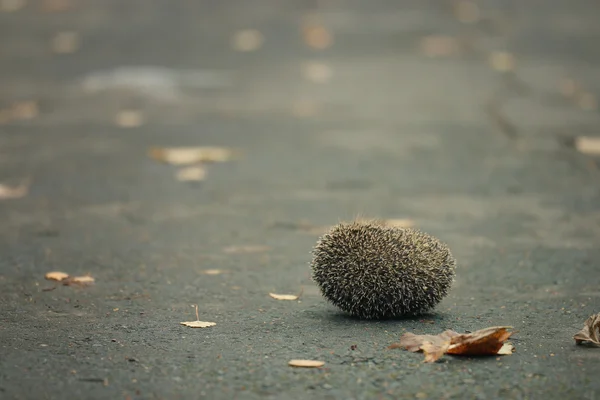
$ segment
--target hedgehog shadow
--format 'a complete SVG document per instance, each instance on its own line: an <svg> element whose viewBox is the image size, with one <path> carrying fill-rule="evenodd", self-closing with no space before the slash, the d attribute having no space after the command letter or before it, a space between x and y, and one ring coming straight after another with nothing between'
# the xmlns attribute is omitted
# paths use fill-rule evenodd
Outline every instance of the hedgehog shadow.
<svg viewBox="0 0 600 400"><path fill-rule="evenodd" d="M447 319L447 314L436 312L429 312L420 314L374 319L367 319L356 316L340 311L327 311L323 310L320 314L320 317L328 320L334 323L346 323L350 322L354 323L371 324L395 324L404 322L411 323L420 323L429 325L444 321Z"/></svg>

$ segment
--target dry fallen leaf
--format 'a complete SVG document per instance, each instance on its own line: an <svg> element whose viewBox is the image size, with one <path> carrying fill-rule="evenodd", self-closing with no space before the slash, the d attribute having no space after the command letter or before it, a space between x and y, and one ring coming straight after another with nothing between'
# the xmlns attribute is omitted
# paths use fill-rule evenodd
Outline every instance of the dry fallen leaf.
<svg viewBox="0 0 600 400"><path fill-rule="evenodd" d="M270 247L266 246L256 245L248 245L244 246L230 246L223 249L225 253L233 254L250 253L260 253L265 252L270 250Z"/></svg>
<svg viewBox="0 0 600 400"><path fill-rule="evenodd" d="M9 111L11 118L16 119L31 119L36 117L39 113L38 104L34 101L24 101L13 104Z"/></svg>
<svg viewBox="0 0 600 400"><path fill-rule="evenodd" d="M213 322L209 322L201 321L199 320L198 307L199 306L195 305L195 308L197 320L195 321L180 322L181 325L187 326L193 328L204 328L214 326L217 324Z"/></svg>
<svg viewBox="0 0 600 400"><path fill-rule="evenodd" d="M281 294L269 293L269 296L275 299L280 300L297 300L301 296L303 292L303 287L299 294L295 295L287 294Z"/></svg>
<svg viewBox="0 0 600 400"><path fill-rule="evenodd" d="M245 52L255 51L261 47L264 41L264 37L259 31L255 30L241 30L234 34L231 42L233 49L238 51Z"/></svg>
<svg viewBox="0 0 600 400"><path fill-rule="evenodd" d="M592 137L580 136L575 139L575 148L580 152L586 154L592 155L596 155L600 154L600 137Z"/></svg>
<svg viewBox="0 0 600 400"><path fill-rule="evenodd" d="M231 149L221 147L201 146L199 147L178 147L164 148L154 147L149 150L149 156L156 160L174 165L186 165L204 162L224 162L232 159L236 152Z"/></svg>
<svg viewBox="0 0 600 400"><path fill-rule="evenodd" d="M275 299L280 300L297 300L298 298L298 296L296 295L284 294L279 294L269 293L269 296Z"/></svg>
<svg viewBox="0 0 600 400"><path fill-rule="evenodd" d="M414 352L422 351L426 354L424 362L433 362L437 360L444 354L472 356L493 355L505 355L512 354L514 347L510 344L505 342L513 333L506 330L512 327L490 327L475 332L464 334L460 334L451 330L448 330L438 335L416 335L412 333L407 333L402 336L399 343L392 344L389 348L404 348L409 351Z"/></svg>
<svg viewBox="0 0 600 400"><path fill-rule="evenodd" d="M421 39L419 47L422 53L429 57L436 57L454 55L460 51L460 45L457 39L453 37L448 36L434 35L430 35L432 36L427 36Z"/></svg>
<svg viewBox="0 0 600 400"><path fill-rule="evenodd" d="M198 166L183 168L177 171L176 176L177 180L182 181L201 181L205 179L207 173L205 168Z"/></svg>
<svg viewBox="0 0 600 400"><path fill-rule="evenodd" d="M64 285L75 285L73 284L82 285L89 285L93 284L96 280L92 277L87 275L83 276L69 277L63 280L62 281Z"/></svg>
<svg viewBox="0 0 600 400"><path fill-rule="evenodd" d="M208 269L203 271L203 274L210 275L218 275L223 273L223 271L218 269Z"/></svg>
<svg viewBox="0 0 600 400"><path fill-rule="evenodd" d="M498 71L502 72L506 72L514 70L516 62L514 57L511 53L502 51L495 51L490 54L489 58L489 62L492 68Z"/></svg>
<svg viewBox="0 0 600 400"><path fill-rule="evenodd" d="M46 273L45 278L45 279L49 280L62 281L70 276L66 273L57 271L52 271L54 272L50 272Z"/></svg>
<svg viewBox="0 0 600 400"><path fill-rule="evenodd" d="M330 47L333 43L333 36L324 26L317 24L304 25L303 32L305 44L314 49L322 50Z"/></svg>
<svg viewBox="0 0 600 400"><path fill-rule="evenodd" d="M293 360L290 360L288 363L289 366L297 367L310 368L317 368L322 366L326 363L324 361L310 360L306 360L297 359Z"/></svg>
<svg viewBox="0 0 600 400"><path fill-rule="evenodd" d="M64 32L60 32L55 35L52 40L51 45L53 52L60 54L67 54L75 52L79 48L80 40L80 36L77 32L69 31Z"/></svg>
<svg viewBox="0 0 600 400"><path fill-rule="evenodd" d="M143 114L139 111L135 110L122 110L116 115L115 120L116 125L123 128L132 128L141 126L144 122L144 118Z"/></svg>
<svg viewBox="0 0 600 400"><path fill-rule="evenodd" d="M29 188L29 183L27 182L21 184L17 186L9 186L5 184L0 184L0 200L15 199L21 198L27 195Z"/></svg>
<svg viewBox="0 0 600 400"><path fill-rule="evenodd" d="M584 328L576 334L573 337L577 345L584 344L582 343L600 346L600 313L591 316L584 322Z"/></svg>

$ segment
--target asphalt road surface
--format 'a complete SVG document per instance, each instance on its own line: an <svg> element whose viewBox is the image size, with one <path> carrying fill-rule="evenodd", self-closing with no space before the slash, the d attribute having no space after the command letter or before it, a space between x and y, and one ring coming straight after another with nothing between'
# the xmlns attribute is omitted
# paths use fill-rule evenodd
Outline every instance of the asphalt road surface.
<svg viewBox="0 0 600 400"><path fill-rule="evenodd" d="M592 147L577 149L578 136L600 137L600 118L595 97L600 93L600 4L594 1L439 1L333 0L327 1L0 0L0 217L0 399L498 399L599 399L599 349L576 346L573 337L589 316L600 311L600 162ZM360 321L346 316L324 301L310 278L311 249L324 227L359 216L407 220L448 244L458 261L457 280L450 293L430 316L389 321ZM450 328L461 333L498 325L514 326L515 354L501 357L445 357L433 364L422 363L423 355L387 348L405 332L436 334ZM215 146L235 150L235 157L190 171L149 157L151 147ZM96 279L93 285L64 285L44 278L52 270ZM287 366L291 359L323 360L322 368L302 369ZM200 330L179 324L195 320L195 304L201 320L217 324ZM300 294L298 301L275 300L268 293Z"/></svg>

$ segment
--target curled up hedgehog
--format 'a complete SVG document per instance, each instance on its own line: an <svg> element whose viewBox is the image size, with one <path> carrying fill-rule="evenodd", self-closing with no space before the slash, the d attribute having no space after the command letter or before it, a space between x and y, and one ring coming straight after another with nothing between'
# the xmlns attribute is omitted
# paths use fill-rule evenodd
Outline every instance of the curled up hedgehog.
<svg viewBox="0 0 600 400"><path fill-rule="evenodd" d="M456 262L448 247L437 239L418 230L388 226L378 221L356 221L336 225L320 238L313 250L312 271L312 278L320 289L323 296L334 305L353 316L365 319L385 319L422 314L434 308L448 292L454 280Z"/></svg>

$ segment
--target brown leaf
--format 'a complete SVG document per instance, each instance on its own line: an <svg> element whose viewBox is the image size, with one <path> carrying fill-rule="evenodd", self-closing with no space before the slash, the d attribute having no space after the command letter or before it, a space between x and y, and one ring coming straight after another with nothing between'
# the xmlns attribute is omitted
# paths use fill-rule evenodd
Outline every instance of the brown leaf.
<svg viewBox="0 0 600 400"><path fill-rule="evenodd" d="M9 112L10 117L13 119L23 120L35 118L39 113L39 109L37 101L22 101L13 104L10 109Z"/></svg>
<svg viewBox="0 0 600 400"><path fill-rule="evenodd" d="M319 24L309 24L304 26L303 31L303 35L306 45L314 49L323 50L329 47L333 44L333 37L329 30L328 30L323 26Z"/></svg>
<svg viewBox="0 0 600 400"><path fill-rule="evenodd" d="M13 199L17 199L26 196L29 190L29 183L24 183L17 186L9 186L4 184L0 184L0 200Z"/></svg>
<svg viewBox="0 0 600 400"><path fill-rule="evenodd" d="M448 330L438 335L416 335L412 333L405 333L401 338L399 343L393 344L388 348L404 348L409 351L414 352L422 351L426 354L424 362L433 362L439 359L443 354L462 355L505 355L512 354L514 347L504 341L512 335L512 332L508 332L506 327L491 327L467 334L459 334L451 330Z"/></svg>
<svg viewBox="0 0 600 400"><path fill-rule="evenodd" d="M591 316L584 322L584 328L576 334L573 337L577 345L584 344L582 343L591 344L596 346L600 346L600 313Z"/></svg>
<svg viewBox="0 0 600 400"><path fill-rule="evenodd" d="M502 347L504 343L512 334L512 332L508 332L506 327L490 327L472 333L459 335L452 338L451 345L446 354L465 355L496 355Z"/></svg>
<svg viewBox="0 0 600 400"><path fill-rule="evenodd" d="M174 165L186 165L204 162L223 162L231 160L235 156L236 152L230 149L219 147L179 147L163 148L155 147L150 149L149 156L154 159L163 162Z"/></svg>
<svg viewBox="0 0 600 400"><path fill-rule="evenodd" d="M68 278L70 276L66 273L57 271L52 271L54 272L50 272L46 273L45 278L46 279L48 280L63 281L63 280Z"/></svg>
<svg viewBox="0 0 600 400"><path fill-rule="evenodd" d="M326 363L324 361L312 360L293 359L295 360L290 360L288 363L289 366L297 367L312 368L317 368L322 366Z"/></svg>
<svg viewBox="0 0 600 400"><path fill-rule="evenodd" d="M253 253L261 253L270 250L270 247L266 246L256 245L248 245L244 246L232 246L226 247L222 250L226 253L230 254Z"/></svg>

